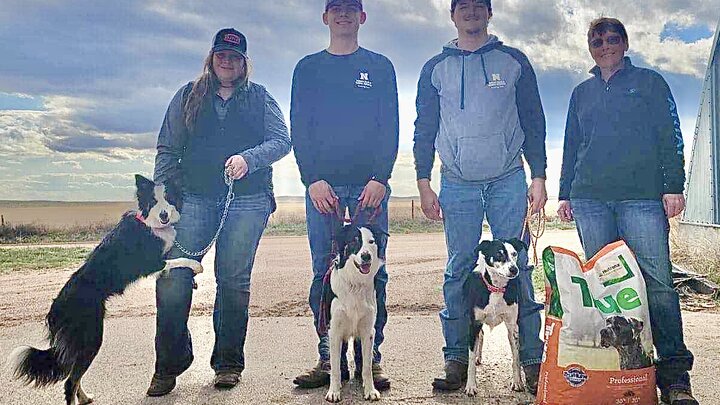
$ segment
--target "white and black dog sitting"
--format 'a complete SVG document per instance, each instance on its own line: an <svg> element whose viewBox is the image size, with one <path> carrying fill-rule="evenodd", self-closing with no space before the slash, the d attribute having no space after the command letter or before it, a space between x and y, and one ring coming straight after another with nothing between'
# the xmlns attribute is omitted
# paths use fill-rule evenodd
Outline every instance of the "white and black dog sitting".
<svg viewBox="0 0 720 405"><path fill-rule="evenodd" d="M643 321L636 318L616 315L606 318L606 327L600 330L600 345L604 348L614 347L618 352L620 359L620 370L626 370L640 369L652 366L652 359L643 348L641 338L641 333L644 327Z"/></svg>
<svg viewBox="0 0 720 405"><path fill-rule="evenodd" d="M329 320L330 361L330 387L324 399L331 402L339 402L341 398L341 365L342 345L353 337L360 340L362 352L362 378L365 400L380 400L380 394L374 385L372 371L373 344L375 332L374 328L377 312L376 293L374 287L374 278L384 261L379 255L383 250L387 234L372 226L347 224L337 230L335 237L337 256L330 270L330 288L325 288L324 294L325 308L330 310L325 315Z"/></svg>
<svg viewBox="0 0 720 405"><path fill-rule="evenodd" d="M54 300L46 317L48 331L49 349L41 350L26 346L15 349L12 358L14 376L38 387L45 387L65 379L65 400L68 405L92 403L92 397L84 392L81 386L81 379L98 353L102 343L106 300L112 296L122 294L128 285L145 276L179 267L190 267L196 274L203 271L201 264L194 260L182 258L170 260L162 259L173 245L176 233L173 225L179 220L180 190L175 186L158 185L140 175L136 175L137 198L139 210L125 213L117 225L90 254L84 264L70 278Z"/></svg>
<svg viewBox="0 0 720 405"><path fill-rule="evenodd" d="M469 396L475 396L478 390L476 380L476 367L481 364L484 332L483 325L488 325L491 329L504 322L507 329L512 356L512 367L513 377L511 389L515 391L524 391L519 360L518 303L520 289L518 277L520 269L517 264L518 257L520 252L528 248L520 239L504 240L482 241L476 248L478 259L476 267L468 278L465 285L468 302L472 309L471 325L470 354L465 392Z"/></svg>

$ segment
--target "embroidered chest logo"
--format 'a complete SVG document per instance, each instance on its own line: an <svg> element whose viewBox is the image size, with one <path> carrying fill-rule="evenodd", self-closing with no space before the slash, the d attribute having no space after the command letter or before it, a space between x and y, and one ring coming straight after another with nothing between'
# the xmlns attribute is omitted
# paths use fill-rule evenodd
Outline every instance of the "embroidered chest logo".
<svg viewBox="0 0 720 405"><path fill-rule="evenodd" d="M369 74L370 73L366 71L362 71L359 73L359 77L355 82L355 87L360 88L368 89L372 88L373 84L373 83L370 79Z"/></svg>
<svg viewBox="0 0 720 405"><path fill-rule="evenodd" d="M490 76L492 80L488 82L488 87L495 89L499 88L503 88L507 86L507 85L506 81L502 79L500 74L498 73L494 73Z"/></svg>

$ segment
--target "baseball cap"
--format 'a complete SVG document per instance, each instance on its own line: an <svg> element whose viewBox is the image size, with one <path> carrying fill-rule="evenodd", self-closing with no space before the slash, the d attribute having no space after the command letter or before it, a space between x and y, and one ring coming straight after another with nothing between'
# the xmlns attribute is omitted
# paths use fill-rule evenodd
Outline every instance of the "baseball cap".
<svg viewBox="0 0 720 405"><path fill-rule="evenodd" d="M247 48L247 41L245 36L241 33L233 28L223 28L216 35L213 43L212 52L216 52L224 50L232 50L246 56Z"/></svg>
<svg viewBox="0 0 720 405"><path fill-rule="evenodd" d="M344 0L326 0L326 2L325 11L326 11L332 6L343 1ZM351 0L347 2L354 3L360 8L361 11L363 9L362 0Z"/></svg>
<svg viewBox="0 0 720 405"><path fill-rule="evenodd" d="M474 1L479 1L485 4L489 10L492 10L491 0L476 0ZM451 12L454 11L457 4L461 0L451 0Z"/></svg>

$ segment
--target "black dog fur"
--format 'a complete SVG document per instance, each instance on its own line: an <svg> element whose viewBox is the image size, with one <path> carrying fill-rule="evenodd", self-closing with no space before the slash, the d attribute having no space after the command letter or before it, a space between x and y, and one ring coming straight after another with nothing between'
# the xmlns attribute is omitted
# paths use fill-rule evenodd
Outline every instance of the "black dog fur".
<svg viewBox="0 0 720 405"><path fill-rule="evenodd" d="M168 270L168 264L163 258L169 248L168 241L156 235L152 228L136 217L138 213L131 211L124 214L119 222L90 254L85 262L70 278L53 301L46 317L49 345L48 349L42 350L31 347L22 347L17 349L14 369L15 377L38 387L45 387L65 379L65 397L67 404L75 404L76 395L82 404L91 402L92 398L83 392L80 381L96 356L102 344L104 319L106 308L105 303L110 297L122 294L128 285L143 277L162 270ZM136 181L139 211L146 220L154 205L158 204L155 183L138 175ZM164 197L168 203L176 207L180 206L179 189L167 184ZM169 219L169 214L163 210L157 217ZM174 240L174 228L161 228L170 230Z"/></svg>

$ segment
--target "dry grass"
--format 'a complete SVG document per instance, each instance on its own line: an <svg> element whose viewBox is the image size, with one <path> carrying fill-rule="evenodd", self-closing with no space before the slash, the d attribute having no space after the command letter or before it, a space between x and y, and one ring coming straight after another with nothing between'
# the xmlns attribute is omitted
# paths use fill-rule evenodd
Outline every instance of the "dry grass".
<svg viewBox="0 0 720 405"><path fill-rule="evenodd" d="M4 220L0 227L0 244L19 243L76 242L100 240L114 225L125 211L134 208L132 202L53 202L35 201L31 202L9 201L0 201L0 214ZM393 234L443 232L442 223L428 220L424 216L420 208L419 200L410 198L392 198L389 205L390 227ZM298 197L278 197L278 210L271 216L266 235L306 235L306 224L304 198ZM574 224L560 223L554 215L556 202L550 200L546 210L548 214L547 229L574 229Z"/></svg>
<svg viewBox="0 0 720 405"><path fill-rule="evenodd" d="M720 284L720 245L715 241L699 238L693 239L692 243L684 239L679 236L677 219L671 220L670 239L671 258L673 262L686 269L706 276L716 283Z"/></svg>

